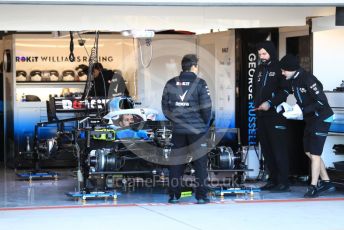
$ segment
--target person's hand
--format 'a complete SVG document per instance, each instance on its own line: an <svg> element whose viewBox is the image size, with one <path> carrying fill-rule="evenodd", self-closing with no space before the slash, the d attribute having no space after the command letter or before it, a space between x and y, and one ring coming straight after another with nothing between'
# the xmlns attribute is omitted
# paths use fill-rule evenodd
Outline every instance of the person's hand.
<svg viewBox="0 0 344 230"><path fill-rule="evenodd" d="M267 102L263 102L256 110L261 111L268 111L270 108L270 104L266 101Z"/></svg>

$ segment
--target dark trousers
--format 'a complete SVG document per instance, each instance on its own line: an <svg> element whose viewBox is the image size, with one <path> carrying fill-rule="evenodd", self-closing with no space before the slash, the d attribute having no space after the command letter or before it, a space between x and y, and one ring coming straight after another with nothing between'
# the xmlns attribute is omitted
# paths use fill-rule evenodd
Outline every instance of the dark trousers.
<svg viewBox="0 0 344 230"><path fill-rule="evenodd" d="M173 145L170 159L171 165L169 168L169 194L172 198L173 195L179 198L181 194L182 188L182 178L183 176L188 154L192 157L192 163L195 170L195 180L196 190L195 195L196 199L206 198L207 192L207 178L208 174L207 169L207 150L206 139L205 134L193 135L195 134L172 134L172 141Z"/></svg>
<svg viewBox="0 0 344 230"><path fill-rule="evenodd" d="M257 117L257 133L258 139L261 145L261 150L265 160L267 166L270 173L270 178L274 184L281 184L288 185L289 167L288 142L288 132L285 119L282 115L280 116L275 116Z"/></svg>

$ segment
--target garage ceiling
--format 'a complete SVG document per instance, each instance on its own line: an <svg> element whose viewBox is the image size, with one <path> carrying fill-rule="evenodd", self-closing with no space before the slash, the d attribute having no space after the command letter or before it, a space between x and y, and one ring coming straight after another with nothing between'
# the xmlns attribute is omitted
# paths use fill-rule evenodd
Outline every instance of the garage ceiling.
<svg viewBox="0 0 344 230"><path fill-rule="evenodd" d="M90 4L79 5L75 4L82 1L54 1L50 0L32 1L19 0L9 2L18 4L0 4L1 13L0 16L0 30L11 31L76 31L87 30L120 31L128 29L140 29L167 30L171 29L192 31L198 33L207 33L211 30L216 31L221 31L234 28L254 28L271 27L302 26L306 24L306 17L330 16L335 14L335 7L327 6L300 6L296 7L260 6L205 6L206 1L199 1L203 6L154 5L147 6L134 4L142 3L145 1L129 1L127 5L120 5L121 1L100 1L109 3L111 5L92 5L95 1L87 0L82 2ZM234 3L234 1L222 1L218 0L214 3L226 2L226 4ZM151 1L146 1L151 2L167 3L167 1ZM40 3L36 5L28 4L33 2ZM67 2L71 5L63 5L62 2ZM173 1L168 4L177 3L179 1ZM187 1L185 3L191 3L197 1ZM320 4L321 0L313 2ZM57 2L62 4L52 5ZM309 1L301 1L305 3Z"/></svg>
<svg viewBox="0 0 344 230"><path fill-rule="evenodd" d="M178 6L182 5L195 6L232 6L280 6L314 6L318 5L325 6L339 6L344 4L343 0L291 0L287 1L283 0L171 0L107 0L97 0L99 1L91 0L38 0L34 1L30 0L18 0L10 1L4 0L0 2L0 3L21 4L78 4L76 5L85 4L92 4L97 5L101 4L114 5L167 5Z"/></svg>

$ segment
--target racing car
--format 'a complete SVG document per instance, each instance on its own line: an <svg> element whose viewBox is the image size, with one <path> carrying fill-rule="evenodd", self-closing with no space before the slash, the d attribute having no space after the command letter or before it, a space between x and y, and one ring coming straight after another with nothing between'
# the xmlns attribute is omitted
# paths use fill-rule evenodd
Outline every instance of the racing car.
<svg viewBox="0 0 344 230"><path fill-rule="evenodd" d="M131 98L125 97L116 97L108 102L108 113L96 122L91 116L79 122L76 136L80 136L78 144L80 146L79 163L79 180L81 190L85 192L100 191L105 191L120 186L127 186L129 182L142 181L148 179L153 179L154 184L163 184L167 182L169 160L171 153L172 123L166 120L157 120L158 113L155 109L142 108L138 107ZM208 156L209 161L208 166L208 171L212 173L235 172L239 177L242 182L244 173L247 169L245 164L246 158L246 153L241 150L240 145L234 152L230 146L217 146L214 142L214 127L212 127L208 140L209 151ZM194 171L191 164L188 164L185 174L192 175ZM189 163L193 159L189 159Z"/></svg>

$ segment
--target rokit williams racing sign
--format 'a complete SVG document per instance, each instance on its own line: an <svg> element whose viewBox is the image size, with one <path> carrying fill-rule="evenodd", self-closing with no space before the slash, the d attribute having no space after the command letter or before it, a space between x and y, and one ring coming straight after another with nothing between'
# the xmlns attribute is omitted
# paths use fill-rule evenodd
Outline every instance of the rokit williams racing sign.
<svg viewBox="0 0 344 230"><path fill-rule="evenodd" d="M56 112L65 112L81 110L81 111L90 110L94 110L103 109L106 107L106 103L110 100L108 99L96 99L84 100L80 100L80 98L55 98L55 108Z"/></svg>

